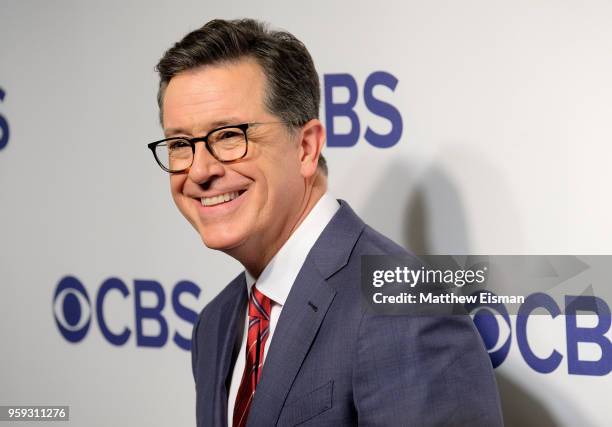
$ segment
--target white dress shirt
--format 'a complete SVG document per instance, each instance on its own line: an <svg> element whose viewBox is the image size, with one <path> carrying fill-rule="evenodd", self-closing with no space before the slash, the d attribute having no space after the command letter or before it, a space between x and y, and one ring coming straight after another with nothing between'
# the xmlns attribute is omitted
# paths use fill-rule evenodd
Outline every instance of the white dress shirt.
<svg viewBox="0 0 612 427"><path fill-rule="evenodd" d="M340 206L337 200L325 193L265 268L258 279L253 278L245 269L247 291L249 296L251 288L257 279L257 289L272 300L269 327L269 335L264 347L264 362L267 355L280 314L292 286L309 252L320 235ZM232 374L228 398L228 425L232 427L235 402L242 377L246 360L246 348L249 316L247 306L244 328L241 346Z"/></svg>

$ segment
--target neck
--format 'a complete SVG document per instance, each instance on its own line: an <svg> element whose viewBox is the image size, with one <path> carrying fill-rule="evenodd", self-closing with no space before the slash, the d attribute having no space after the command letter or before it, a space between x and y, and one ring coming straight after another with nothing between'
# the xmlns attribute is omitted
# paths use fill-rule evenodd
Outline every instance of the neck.
<svg viewBox="0 0 612 427"><path fill-rule="evenodd" d="M312 183L306 183L306 188L298 209L297 209L286 227L282 231L280 235L275 237L275 241L268 244L257 243L258 248L251 245L241 248L239 252L232 253L228 251L228 254L238 260L253 277L258 278L260 274L308 215L316 204L325 193L327 189L326 177L318 171Z"/></svg>

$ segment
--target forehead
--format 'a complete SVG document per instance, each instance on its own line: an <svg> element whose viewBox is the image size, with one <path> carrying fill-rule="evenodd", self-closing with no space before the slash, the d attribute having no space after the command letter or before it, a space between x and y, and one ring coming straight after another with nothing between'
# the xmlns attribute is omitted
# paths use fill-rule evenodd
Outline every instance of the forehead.
<svg viewBox="0 0 612 427"><path fill-rule="evenodd" d="M177 74L169 82L165 90L162 107L164 132L171 133L177 131L194 134L204 132L214 127L226 124L235 124L239 122L260 121L265 113L263 102L265 87L265 77L260 66L253 59L244 59L238 61L202 67Z"/></svg>

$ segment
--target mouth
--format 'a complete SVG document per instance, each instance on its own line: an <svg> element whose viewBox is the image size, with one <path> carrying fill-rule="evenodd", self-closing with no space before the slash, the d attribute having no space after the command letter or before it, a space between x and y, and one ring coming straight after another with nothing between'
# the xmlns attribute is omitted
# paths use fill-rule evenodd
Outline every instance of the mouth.
<svg viewBox="0 0 612 427"><path fill-rule="evenodd" d="M206 207L210 207L219 205L230 202L234 200L244 193L247 190L241 190L237 191L234 191L226 193L211 197L202 197L200 200L202 206Z"/></svg>

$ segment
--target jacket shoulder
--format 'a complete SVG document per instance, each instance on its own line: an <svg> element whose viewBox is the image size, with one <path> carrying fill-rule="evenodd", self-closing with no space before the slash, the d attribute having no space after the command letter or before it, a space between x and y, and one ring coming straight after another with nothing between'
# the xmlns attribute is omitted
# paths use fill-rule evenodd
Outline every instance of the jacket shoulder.
<svg viewBox="0 0 612 427"><path fill-rule="evenodd" d="M422 261L412 252L405 248L368 225L365 226L359 238L356 243L352 256L356 255L360 256L365 255L383 255L396 256L410 259L417 264L422 265Z"/></svg>

